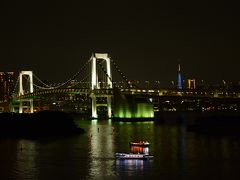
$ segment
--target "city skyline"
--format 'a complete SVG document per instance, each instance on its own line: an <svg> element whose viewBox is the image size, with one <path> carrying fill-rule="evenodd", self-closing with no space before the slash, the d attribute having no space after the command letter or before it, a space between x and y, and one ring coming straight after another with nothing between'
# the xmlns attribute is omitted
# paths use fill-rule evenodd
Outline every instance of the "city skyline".
<svg viewBox="0 0 240 180"><path fill-rule="evenodd" d="M10 3L6 2L1 7L1 19L2 23L0 49L0 71L7 71L33 70L41 79L48 79L52 81L61 82L66 80L77 72L90 57L92 52L108 53L130 80L148 80L153 81L158 80L164 85L168 85L172 81L177 79L177 70L178 58L181 62L183 79L202 79L207 83L221 84L222 80L235 82L239 81L238 75L239 59L237 37L240 25L238 20L239 16L233 4L218 4L203 2L158 2L150 1L143 3L125 2L113 4L107 1L103 1L96 3L71 1L54 3L40 2L14 2Z"/></svg>

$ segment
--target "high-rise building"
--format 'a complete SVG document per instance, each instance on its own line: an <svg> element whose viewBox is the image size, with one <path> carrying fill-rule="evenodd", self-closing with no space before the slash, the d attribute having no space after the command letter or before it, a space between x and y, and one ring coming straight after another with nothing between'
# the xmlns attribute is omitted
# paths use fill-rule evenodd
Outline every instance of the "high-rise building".
<svg viewBox="0 0 240 180"><path fill-rule="evenodd" d="M177 89L181 90L183 88L182 85L182 81L181 68L180 63L178 64L177 77Z"/></svg>
<svg viewBox="0 0 240 180"><path fill-rule="evenodd" d="M187 88L190 89L195 89L196 88L195 79L188 79L187 84Z"/></svg>
<svg viewBox="0 0 240 180"><path fill-rule="evenodd" d="M0 72L0 101L7 101L9 100L14 89L14 72Z"/></svg>

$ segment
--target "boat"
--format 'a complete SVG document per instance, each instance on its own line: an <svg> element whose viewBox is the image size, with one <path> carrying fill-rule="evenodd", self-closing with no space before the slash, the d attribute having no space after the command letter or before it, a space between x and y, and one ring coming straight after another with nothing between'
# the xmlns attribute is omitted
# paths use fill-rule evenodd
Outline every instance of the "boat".
<svg viewBox="0 0 240 180"><path fill-rule="evenodd" d="M115 156L117 159L152 159L153 157L153 156L145 154L140 154L126 153L116 153Z"/></svg>
<svg viewBox="0 0 240 180"><path fill-rule="evenodd" d="M146 141L140 141L138 142L130 142L128 143L132 146L137 146L146 147L150 145L150 143Z"/></svg>

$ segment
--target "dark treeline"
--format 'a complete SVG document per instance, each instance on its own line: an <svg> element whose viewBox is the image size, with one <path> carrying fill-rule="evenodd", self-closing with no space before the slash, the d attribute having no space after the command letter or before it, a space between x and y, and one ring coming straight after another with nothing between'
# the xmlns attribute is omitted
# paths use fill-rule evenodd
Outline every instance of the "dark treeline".
<svg viewBox="0 0 240 180"><path fill-rule="evenodd" d="M67 114L63 112L53 111L42 111L37 113L31 114L22 114L8 113L4 113L0 114L0 136L3 137L27 137L31 138L38 137L45 137L54 136L69 135L76 134L84 132L84 130L80 128L75 124L73 119Z"/></svg>

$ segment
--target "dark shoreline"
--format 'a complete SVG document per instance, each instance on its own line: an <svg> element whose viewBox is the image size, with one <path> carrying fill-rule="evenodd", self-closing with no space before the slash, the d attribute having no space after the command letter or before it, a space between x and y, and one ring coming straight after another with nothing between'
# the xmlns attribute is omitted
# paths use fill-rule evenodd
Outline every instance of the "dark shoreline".
<svg viewBox="0 0 240 180"><path fill-rule="evenodd" d="M174 125L180 125L185 126L187 131L202 134L208 135L225 136L233 136L240 137L240 113L238 112L224 111L226 112L162 112L158 114L155 118L119 118L115 118L114 121L123 122L146 122L151 121L159 125L163 124Z"/></svg>
<svg viewBox="0 0 240 180"><path fill-rule="evenodd" d="M2 113L0 115L0 137L31 138L49 137L58 136L63 136L79 134L85 131L81 128L80 128L74 123L74 119L68 114L63 112L55 111L41 111L41 112L30 114Z"/></svg>

